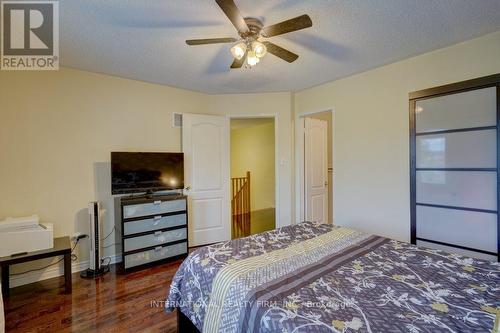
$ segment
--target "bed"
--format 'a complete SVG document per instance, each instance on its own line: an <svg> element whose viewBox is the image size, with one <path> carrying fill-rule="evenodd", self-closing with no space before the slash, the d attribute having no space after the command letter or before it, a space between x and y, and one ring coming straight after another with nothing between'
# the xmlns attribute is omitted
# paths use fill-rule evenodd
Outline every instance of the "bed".
<svg viewBox="0 0 500 333"><path fill-rule="evenodd" d="M192 252L179 268L173 280L166 303L167 312L178 310L179 332L296 332L497 332L500 313L500 267L498 263L469 258L436 250L427 249L341 227L305 222L248 237L204 247Z"/></svg>

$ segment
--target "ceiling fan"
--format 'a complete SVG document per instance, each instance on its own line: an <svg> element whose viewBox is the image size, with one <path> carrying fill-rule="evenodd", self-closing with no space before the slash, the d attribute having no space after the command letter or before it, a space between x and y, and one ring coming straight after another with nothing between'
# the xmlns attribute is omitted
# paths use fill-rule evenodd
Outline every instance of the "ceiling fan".
<svg viewBox="0 0 500 333"><path fill-rule="evenodd" d="M256 18L248 17L243 17L233 0L216 0L216 2L226 15L238 31L240 38L234 38L230 37L226 38L196 39L186 40L187 45L198 45L224 43L237 43L231 48L231 52L234 58L231 68L241 68L245 63L247 67L252 67L256 65L264 55L268 52L290 63L297 59L298 55L262 38L268 38L311 27L312 21L308 15L302 15L270 26L264 27L262 21Z"/></svg>

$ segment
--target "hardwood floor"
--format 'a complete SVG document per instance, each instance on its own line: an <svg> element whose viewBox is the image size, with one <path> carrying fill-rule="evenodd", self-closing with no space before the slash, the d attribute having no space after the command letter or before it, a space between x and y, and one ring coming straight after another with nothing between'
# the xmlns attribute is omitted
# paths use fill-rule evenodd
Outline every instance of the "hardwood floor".
<svg viewBox="0 0 500 333"><path fill-rule="evenodd" d="M116 274L113 266L110 273L96 280L87 280L80 278L79 273L73 273L73 293L68 295L64 294L64 278L55 278L32 284L11 289L11 295L4 300L6 320L6 333L20 332L24 333L31 332L177 332L176 313L165 314L163 305L167 295L171 281L182 260L178 260L174 262L139 271L126 274Z"/></svg>
<svg viewBox="0 0 500 333"><path fill-rule="evenodd" d="M275 229L275 208L269 208L267 209L259 210L251 212L251 226L250 231L252 235L255 234Z"/></svg>
<svg viewBox="0 0 500 333"><path fill-rule="evenodd" d="M182 260L126 274L116 274L114 265L111 268L111 272L96 280L82 279L78 273L73 273L73 293L68 295L64 294L64 277L59 277L11 289L10 296L4 299L4 305L6 324L6 333L57 332L153 332L172 333L177 332L177 319L175 313L165 314L163 305L169 290L171 281ZM252 212L252 234L268 230L274 229L275 217L274 209Z"/></svg>

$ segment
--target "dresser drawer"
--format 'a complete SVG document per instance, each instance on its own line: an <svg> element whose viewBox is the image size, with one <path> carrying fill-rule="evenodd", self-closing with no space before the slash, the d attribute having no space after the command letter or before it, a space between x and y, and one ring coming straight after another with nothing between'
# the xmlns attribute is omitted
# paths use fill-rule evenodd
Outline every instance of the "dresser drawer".
<svg viewBox="0 0 500 333"><path fill-rule="evenodd" d="M187 239L187 228L179 229L161 232L161 231L156 232L152 234L130 238L126 238L124 241L124 251L127 252L144 248L151 247L163 244L180 240Z"/></svg>
<svg viewBox="0 0 500 333"><path fill-rule="evenodd" d="M150 250L129 255L125 255L124 260L124 264L126 269L133 267L138 266L171 257L177 256L183 254L187 254L187 242L182 243L160 247Z"/></svg>
<svg viewBox="0 0 500 333"><path fill-rule="evenodd" d="M183 198L182 200L159 201L143 204L128 205L123 207L123 218L127 219L132 218L139 217L156 215L173 212L186 210L186 202Z"/></svg>
<svg viewBox="0 0 500 333"><path fill-rule="evenodd" d="M130 235L145 232L168 228L187 224L187 214L178 214L180 215L162 216L160 215L156 217L147 219L128 222L124 222L124 235Z"/></svg>

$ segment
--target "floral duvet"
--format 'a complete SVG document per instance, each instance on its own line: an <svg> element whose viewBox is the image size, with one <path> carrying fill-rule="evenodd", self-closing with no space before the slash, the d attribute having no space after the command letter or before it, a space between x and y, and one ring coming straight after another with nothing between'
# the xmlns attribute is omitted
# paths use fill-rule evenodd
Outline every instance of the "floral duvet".
<svg viewBox="0 0 500 333"><path fill-rule="evenodd" d="M304 223L202 248L193 252L181 265L173 280L167 302L167 312L179 308L201 332L418 332L497 332L500 313L500 264L469 258L434 250L426 249L345 228L313 223Z"/></svg>

